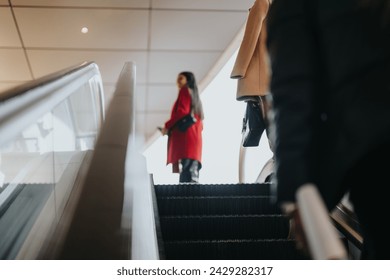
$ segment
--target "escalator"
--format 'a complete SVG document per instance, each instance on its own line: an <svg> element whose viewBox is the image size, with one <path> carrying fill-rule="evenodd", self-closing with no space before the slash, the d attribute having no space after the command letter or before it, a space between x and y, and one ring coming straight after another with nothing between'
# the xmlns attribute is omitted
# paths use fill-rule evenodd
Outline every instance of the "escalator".
<svg viewBox="0 0 390 280"><path fill-rule="evenodd" d="M171 260L176 259L197 260L216 259L220 260L229 259L237 259L298 260L309 259L306 255L296 249L294 240L288 239L289 229L289 222L287 217L281 213L279 209L272 201L270 193L270 184L264 183L254 183L252 184L191 184L169 185L154 185L155 195L155 209L160 258Z"/></svg>
<svg viewBox="0 0 390 280"><path fill-rule="evenodd" d="M295 249L295 240L288 239L289 221L272 202L269 184L201 184L155 185L148 180L146 161L139 151L132 119L135 111L133 100L135 69L134 63L126 63L121 73L114 96L104 119L101 85L91 86L95 82L100 85L97 66L91 62L48 76L5 93L0 101L0 232L0 259L102 259L106 260L133 259L204 259L267 259L288 260L309 258ZM344 211L331 217L343 228L350 228L349 223L342 221L348 213ZM358 228L350 235L361 243ZM54 93L50 83L61 84ZM17 114L8 108L13 104L19 109ZM84 103L95 104L88 109L82 108ZM25 111L35 114L25 118ZM155 204L150 204L153 194Z"/></svg>
<svg viewBox="0 0 390 280"><path fill-rule="evenodd" d="M37 259L46 258L46 251L61 238L54 238L53 234L60 228L64 228L63 219L76 202L76 197L91 161L97 138L104 120L103 88L98 66L93 62L85 62L25 83L0 93L0 238L0 259Z"/></svg>

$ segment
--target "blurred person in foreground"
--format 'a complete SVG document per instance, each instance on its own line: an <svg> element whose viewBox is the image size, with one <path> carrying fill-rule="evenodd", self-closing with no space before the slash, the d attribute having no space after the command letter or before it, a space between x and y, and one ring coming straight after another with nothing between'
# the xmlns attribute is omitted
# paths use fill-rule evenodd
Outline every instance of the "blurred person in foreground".
<svg viewBox="0 0 390 280"><path fill-rule="evenodd" d="M330 212L347 192L362 229L364 241L361 259L390 259L390 244L387 240L387 233L384 229L384 221L378 217L388 217L390 210L387 206L388 199L385 193L390 186L386 161L390 156L390 36L389 0L274 0L268 14L268 31L267 44L271 62L272 75L270 88L273 99L274 144L276 165L276 185L278 202L283 209L299 222L299 211L295 206L295 195L298 188L307 183L312 183L317 186Z"/></svg>

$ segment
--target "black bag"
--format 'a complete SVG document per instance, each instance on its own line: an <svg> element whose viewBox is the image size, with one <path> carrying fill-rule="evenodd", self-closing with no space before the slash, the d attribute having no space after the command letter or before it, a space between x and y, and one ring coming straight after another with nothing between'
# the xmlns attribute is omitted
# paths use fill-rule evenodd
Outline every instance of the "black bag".
<svg viewBox="0 0 390 280"><path fill-rule="evenodd" d="M258 146L261 137L263 133L266 128L266 124L263 115L261 104L260 105L261 100L260 98L257 100L248 100L245 115L243 119L242 136L242 145L245 147L249 147Z"/></svg>
<svg viewBox="0 0 390 280"><path fill-rule="evenodd" d="M178 121L177 121L175 125L179 130L183 132L185 131L191 126L196 123L197 120L192 111L191 112L191 113L185 116Z"/></svg>
<svg viewBox="0 0 390 280"><path fill-rule="evenodd" d="M192 106L192 96L191 99L191 106L190 104L191 109L190 113L186 115L178 121L175 123L175 127L177 127L177 129L183 132L184 132L191 126L196 123L197 120L194 114Z"/></svg>

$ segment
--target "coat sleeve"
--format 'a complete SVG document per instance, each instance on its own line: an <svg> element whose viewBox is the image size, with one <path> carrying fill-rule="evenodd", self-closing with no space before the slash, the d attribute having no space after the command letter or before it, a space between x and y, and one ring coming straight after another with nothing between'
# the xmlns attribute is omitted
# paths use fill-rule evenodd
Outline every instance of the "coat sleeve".
<svg viewBox="0 0 390 280"><path fill-rule="evenodd" d="M267 15L269 7L269 0L256 0L249 13L242 42L236 58L235 64L231 73L230 77L234 79L239 79L245 77L245 75L252 57L259 39L264 20Z"/></svg>
<svg viewBox="0 0 390 280"><path fill-rule="evenodd" d="M288 0L275 0L270 8L268 22L268 46L272 67L271 92L273 99L275 134L275 152L278 201L295 201L296 190L305 183L313 183L314 176L312 160L313 150L316 146L315 139L315 131L319 128L318 121L320 117L317 108L318 102L315 98L320 94L318 80L319 75L318 49L311 33L303 7L303 0L292 1Z"/></svg>
<svg viewBox="0 0 390 280"><path fill-rule="evenodd" d="M186 115L190 113L191 109L191 96L188 88L186 87L182 87L179 92L178 98L177 99L173 106L170 119L164 124L167 129L171 129L175 124L175 123Z"/></svg>

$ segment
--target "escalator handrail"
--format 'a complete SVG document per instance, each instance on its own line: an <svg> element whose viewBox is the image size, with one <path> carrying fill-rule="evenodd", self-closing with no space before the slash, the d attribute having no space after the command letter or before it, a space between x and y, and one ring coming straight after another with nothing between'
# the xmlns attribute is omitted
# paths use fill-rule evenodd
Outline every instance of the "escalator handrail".
<svg viewBox="0 0 390 280"><path fill-rule="evenodd" d="M336 207L331 213L330 216L334 224L337 229L345 238L359 249L361 250L363 247L363 238L359 222L355 214L341 203L339 203Z"/></svg>
<svg viewBox="0 0 390 280"><path fill-rule="evenodd" d="M0 93L0 135L2 135L0 142L0 146L11 140L20 132L46 113L51 111L57 105L69 96L73 91L69 89L77 89L94 76L100 78L100 73L97 65L93 62L84 62L80 64L25 83ZM101 88L99 97L101 108L104 108L103 90ZM104 118L104 110L100 110L100 117L101 122Z"/></svg>
<svg viewBox="0 0 390 280"><path fill-rule="evenodd" d="M347 259L348 257L346 249L342 243L332 223L324 203L315 185L311 184L303 184L297 191L296 196L297 204L299 211L305 236L307 240L310 253L312 258L317 260L336 259Z"/></svg>
<svg viewBox="0 0 390 280"><path fill-rule="evenodd" d="M65 238L63 247L56 258L63 259L116 259L130 259L132 247L132 201L133 195L131 191L127 192L125 187L128 176L128 169L136 173L141 161L130 162L128 165L128 155L134 148L134 116L135 66L134 62L126 62L118 79L113 97L108 107L106 117L99 134L90 165L82 186L82 190L76 206Z"/></svg>
<svg viewBox="0 0 390 280"><path fill-rule="evenodd" d="M77 65L69 67L53 73L44 76L37 79L32 80L4 91L0 95L0 102L11 99L11 98L25 94L29 91L33 89L50 83L75 72L90 65L95 63L91 61L89 62L83 62Z"/></svg>

